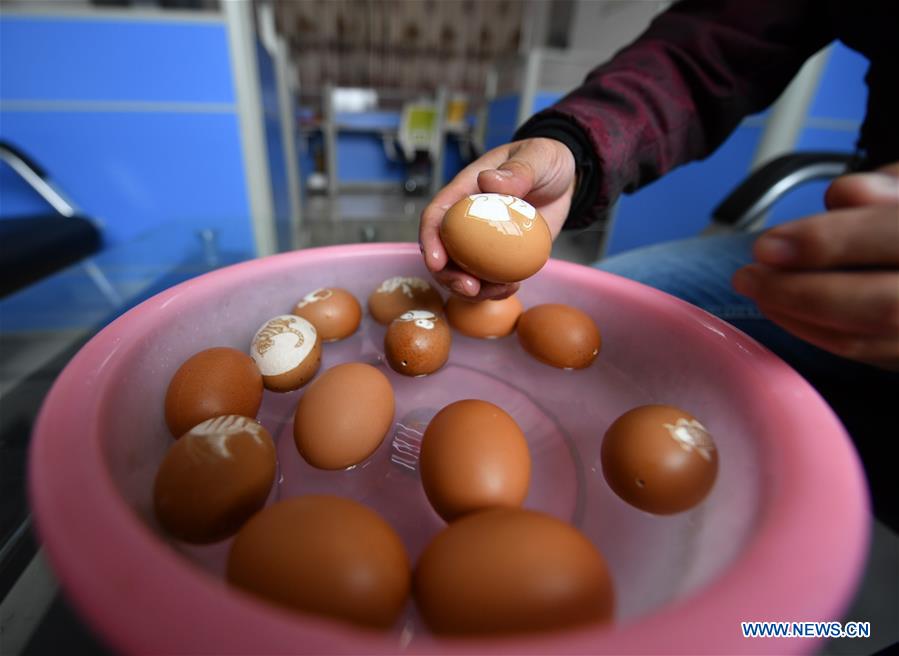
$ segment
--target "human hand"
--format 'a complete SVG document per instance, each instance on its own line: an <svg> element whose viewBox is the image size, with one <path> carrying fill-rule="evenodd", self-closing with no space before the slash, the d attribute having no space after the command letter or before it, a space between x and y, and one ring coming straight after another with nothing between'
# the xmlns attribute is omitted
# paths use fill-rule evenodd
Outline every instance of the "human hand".
<svg viewBox="0 0 899 656"><path fill-rule="evenodd" d="M753 299L765 316L796 336L837 355L888 369L899 370L899 162L876 172L846 175L834 181L826 192L825 201L828 211L773 228L757 239L753 252L756 262L737 271L732 280L735 290Z"/></svg>
<svg viewBox="0 0 899 656"><path fill-rule="evenodd" d="M421 215L419 239L426 266L440 284L457 294L471 300L498 299L507 297L517 290L518 283L504 284L486 282L463 271L450 260L439 235L439 228L446 212L456 202L469 195L479 193L501 193L524 199L534 206L547 221L553 240L557 236L568 214L575 184L575 163L571 150L561 142L546 138L534 138L500 146L488 152L464 169L432 199Z"/></svg>

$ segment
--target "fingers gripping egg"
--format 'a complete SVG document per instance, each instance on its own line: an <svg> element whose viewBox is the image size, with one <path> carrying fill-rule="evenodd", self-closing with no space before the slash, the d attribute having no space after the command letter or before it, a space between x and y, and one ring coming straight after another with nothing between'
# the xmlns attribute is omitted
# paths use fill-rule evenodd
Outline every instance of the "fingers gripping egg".
<svg viewBox="0 0 899 656"><path fill-rule="evenodd" d="M321 342L314 326L308 320L292 315L280 315L269 320L257 331L251 343L250 353L262 373L265 388L277 392L286 392L297 389L307 383L319 369L321 362Z"/></svg>
<svg viewBox="0 0 899 656"><path fill-rule="evenodd" d="M550 230L541 214L530 204L513 196L491 193L483 193L469 196L459 201L448 210L440 226L440 236L451 259L467 272L484 280L500 283L509 283L521 281L537 273L549 259L552 243Z"/></svg>

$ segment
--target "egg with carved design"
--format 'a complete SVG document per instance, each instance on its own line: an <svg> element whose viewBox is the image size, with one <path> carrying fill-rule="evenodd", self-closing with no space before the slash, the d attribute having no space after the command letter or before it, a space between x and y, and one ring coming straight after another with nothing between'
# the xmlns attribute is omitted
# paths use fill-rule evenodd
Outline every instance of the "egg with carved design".
<svg viewBox="0 0 899 656"><path fill-rule="evenodd" d="M256 333L251 341L250 354L261 371L265 388L277 392L288 392L302 387L316 374L321 364L321 341L314 325L305 319L294 315L279 315L265 322Z"/></svg>
<svg viewBox="0 0 899 656"><path fill-rule="evenodd" d="M276 456L274 443L268 431L254 419L238 415L227 415L210 419L194 427L169 447L156 475L153 494L155 514L159 522L168 533L180 540L193 543L209 543L221 540L235 533L247 519L262 507L273 485L276 468Z"/></svg>
<svg viewBox="0 0 899 656"><path fill-rule="evenodd" d="M445 317L427 310L411 310L402 314L390 323L384 338L385 357L393 370L408 376L421 376L433 373L440 369L448 360L452 340L449 325Z"/></svg>
<svg viewBox="0 0 899 656"><path fill-rule="evenodd" d="M465 197L449 208L440 225L440 236L449 256L461 269L483 280L498 283L510 283L522 281L536 274L549 259L552 246L552 239L549 227L537 209L526 201L512 196L493 193L481 193Z"/></svg>
<svg viewBox="0 0 899 656"><path fill-rule="evenodd" d="M633 408L616 419L607 430L601 448L602 471L610 487L621 499L635 507L650 513L664 515L682 512L698 505L710 493L717 476L719 459L715 443L706 427L690 413L671 405L653 404Z"/></svg>
<svg viewBox="0 0 899 656"><path fill-rule="evenodd" d="M373 291L368 300L369 311L374 319L381 324L387 324L400 315L411 310L427 310L438 314L442 312L443 306L442 298L435 288L425 279L415 276L395 276L385 280Z"/></svg>

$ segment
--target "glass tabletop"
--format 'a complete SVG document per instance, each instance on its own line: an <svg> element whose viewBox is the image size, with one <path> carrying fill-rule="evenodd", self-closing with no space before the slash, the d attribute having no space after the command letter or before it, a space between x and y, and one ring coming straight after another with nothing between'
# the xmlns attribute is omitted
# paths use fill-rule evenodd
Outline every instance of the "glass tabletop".
<svg viewBox="0 0 899 656"><path fill-rule="evenodd" d="M57 376L82 345L105 326L127 310L163 290L198 275L253 257L252 244L241 250L220 248L218 236L223 226L210 227L185 221L162 225L134 240L107 249L11 295L0 299L0 598L5 600L37 552L37 543L31 530L26 491L27 452L30 434L42 402ZM57 600L45 620L65 624L68 613L63 602Z"/></svg>

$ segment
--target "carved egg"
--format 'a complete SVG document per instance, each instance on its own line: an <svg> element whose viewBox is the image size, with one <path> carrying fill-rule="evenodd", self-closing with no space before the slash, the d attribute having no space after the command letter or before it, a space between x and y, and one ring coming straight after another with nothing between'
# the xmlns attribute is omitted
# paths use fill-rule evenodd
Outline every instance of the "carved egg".
<svg viewBox="0 0 899 656"><path fill-rule="evenodd" d="M426 310L412 310L402 314L391 322L385 335L384 343L386 359L392 368L399 373L410 376L420 376L435 372L445 364L449 356L451 341L451 333L446 318Z"/></svg>
<svg viewBox="0 0 899 656"><path fill-rule="evenodd" d="M263 506L274 480L276 468L275 446L269 433L255 419L237 415L227 415L207 420L191 429L169 448L158 470L154 486L154 508L158 521L168 533L181 540L193 543L209 543L221 540L235 533L245 521Z"/></svg>
<svg viewBox="0 0 899 656"><path fill-rule="evenodd" d="M501 283L519 282L534 275L542 268L549 258L552 246L552 237L548 226L541 214L529 203L513 196L491 193L481 193L466 197L454 204L446 213L440 227L440 237L451 259L463 270L486 281Z"/></svg>
<svg viewBox="0 0 899 656"><path fill-rule="evenodd" d="M278 392L288 392L299 388L311 380L321 365L321 341L314 326L308 320L292 315L279 315L265 322L256 333L251 341L250 354L262 372L264 388Z"/></svg>
<svg viewBox="0 0 899 656"><path fill-rule="evenodd" d="M621 499L638 508L654 514L671 514L681 512L696 506L707 496L714 484L718 470L718 454L714 441L705 427L692 415L672 405L646 405L631 409L614 421L605 434L601 449L602 470L606 480L611 488Z"/></svg>
<svg viewBox="0 0 899 656"><path fill-rule="evenodd" d="M443 307L442 298L435 288L423 278L412 276L397 276L384 280L370 296L368 302L369 311L374 319L382 324L387 324L400 315L410 310L428 310L436 314L441 314Z"/></svg>

